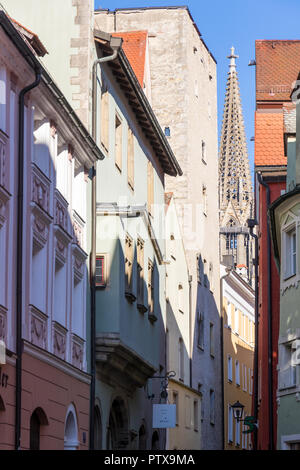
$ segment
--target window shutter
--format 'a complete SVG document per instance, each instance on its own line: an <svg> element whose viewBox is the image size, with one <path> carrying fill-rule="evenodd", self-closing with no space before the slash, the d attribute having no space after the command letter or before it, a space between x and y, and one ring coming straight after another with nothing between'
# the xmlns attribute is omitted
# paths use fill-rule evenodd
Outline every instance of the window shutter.
<svg viewBox="0 0 300 470"><path fill-rule="evenodd" d="M105 89L102 94L101 103L101 143L106 150L108 151L109 141L109 96L108 91L109 90Z"/></svg>
<svg viewBox="0 0 300 470"><path fill-rule="evenodd" d="M131 188L134 189L134 137L132 132L131 129L128 129L128 157L127 161L128 169L128 183Z"/></svg>
<svg viewBox="0 0 300 470"><path fill-rule="evenodd" d="M148 165L148 211L153 217L153 212L154 194L154 179L153 166L151 162L149 160Z"/></svg>

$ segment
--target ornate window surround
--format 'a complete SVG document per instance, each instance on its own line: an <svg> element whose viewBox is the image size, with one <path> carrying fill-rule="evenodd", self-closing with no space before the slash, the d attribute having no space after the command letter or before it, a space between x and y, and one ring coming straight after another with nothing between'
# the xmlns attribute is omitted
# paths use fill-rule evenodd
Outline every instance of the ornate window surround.
<svg viewBox="0 0 300 470"><path fill-rule="evenodd" d="M281 227L281 283L281 294L283 295L286 290L291 287L296 287L300 281L300 276L298 259L299 251L299 236L300 218L298 217L290 211L287 211L285 217L285 221ZM289 276L286 275L286 266L282 263L286 261L286 255L287 233L294 229L296 230L296 273Z"/></svg>

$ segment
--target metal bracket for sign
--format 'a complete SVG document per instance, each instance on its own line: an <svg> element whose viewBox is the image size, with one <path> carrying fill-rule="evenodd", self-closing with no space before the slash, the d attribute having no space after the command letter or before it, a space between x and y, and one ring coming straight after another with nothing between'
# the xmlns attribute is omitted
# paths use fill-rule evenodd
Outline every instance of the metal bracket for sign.
<svg viewBox="0 0 300 470"><path fill-rule="evenodd" d="M169 379L174 377L176 376L176 372L174 371L169 371L163 376L157 376L151 377L151 381L153 379L163 379L161 380L161 384L160 403L162 399L167 399L168 397L167 386L168 388ZM148 399L152 399L156 396L153 394L152 395L148 395Z"/></svg>

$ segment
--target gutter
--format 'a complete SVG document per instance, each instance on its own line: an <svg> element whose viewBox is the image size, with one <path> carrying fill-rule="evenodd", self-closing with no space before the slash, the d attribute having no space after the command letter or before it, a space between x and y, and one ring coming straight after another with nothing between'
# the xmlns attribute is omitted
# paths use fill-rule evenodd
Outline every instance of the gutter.
<svg viewBox="0 0 300 470"><path fill-rule="evenodd" d="M22 89L19 95L19 119L18 142L18 193L17 216L18 225L17 226L17 238L16 283L16 371L16 401L15 424L15 450L20 450L21 442L21 420L22 398L22 355L23 351L22 338L22 300L23 294L22 290L23 278L23 215L24 169L24 105L25 95L40 84L41 78L41 71L39 67L36 71L36 77L34 82Z"/></svg>
<svg viewBox="0 0 300 470"><path fill-rule="evenodd" d="M92 216L91 239L90 270L91 305L91 322L90 326L91 338L91 348L90 352L91 356L91 376L90 399L90 415L89 446L90 450L94 450L95 444L94 433L95 421L95 409L96 387L96 284L95 280L96 272L96 222L97 216L96 209L97 187L97 181L96 166L93 164L92 171L92 197L91 206ZM92 135L95 143L97 140L97 66L105 62L112 61L117 57L118 51L123 41L119 38L115 38L111 36L110 39L110 44L113 50L113 54L109 56L96 59L93 64L92 71Z"/></svg>
<svg viewBox="0 0 300 470"><path fill-rule="evenodd" d="M268 286L268 392L269 426L269 451L274 449L274 433L273 410L273 362L272 355L273 349L272 326L272 288L271 265L271 242L270 227L267 222L267 252L268 262L267 266ZM266 197L267 211L270 206L270 190L269 186L263 179L261 173L257 173L259 183L266 188Z"/></svg>

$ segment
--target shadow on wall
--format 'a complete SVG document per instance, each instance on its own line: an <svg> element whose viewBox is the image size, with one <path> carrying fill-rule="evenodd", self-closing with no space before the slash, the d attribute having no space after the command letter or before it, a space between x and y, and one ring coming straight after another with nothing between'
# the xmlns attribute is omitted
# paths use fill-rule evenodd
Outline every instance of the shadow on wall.
<svg viewBox="0 0 300 470"><path fill-rule="evenodd" d="M193 387L201 393L202 397L202 415L201 419L202 433L202 443L201 448L207 450L218 449L222 449L222 387L223 385L221 363L222 357L220 332L221 330L221 323L220 314L213 295L213 286L210 285L210 281L207 273L210 268L200 254L197 261L198 265L197 267L198 277L196 303L196 311L192 312L192 318L194 318L194 324L192 325L193 337L193 350L192 354L193 374Z"/></svg>
<svg viewBox="0 0 300 470"><path fill-rule="evenodd" d="M76 212L75 193L79 190L85 191L83 165L78 174L78 161L66 144L57 141L62 138L36 107L35 113L33 154L26 153L27 161L24 166L25 187L28 191L23 195L26 206L23 231L24 248L23 255L24 271L30 273L24 294L26 308L22 315L31 325L29 341L42 350L46 350L61 360L71 363L74 368L86 370L85 347L85 294L87 277L86 254L83 249L84 245L84 226L81 213ZM22 414L22 427L21 438L22 448L28 448L32 450L45 449L79 449L81 439L80 430L82 425L77 418L77 413L83 411L88 414L88 407L84 410L74 390L67 394L60 404L57 403L57 387L68 387L66 374L57 372L56 377L57 382L55 387L42 388L41 377L32 375L29 368L30 381L26 380L26 389L31 405L26 414ZM5 426L5 415L0 411L0 437ZM69 206L73 199L72 212L70 217ZM85 202L85 194L79 194L80 198ZM64 423L57 431L57 422ZM74 356L74 350L77 346L79 354ZM71 396L75 403L68 402ZM30 367L26 357L26 368ZM3 397L3 408L7 397ZM49 144L42 143L49 138ZM54 149L58 143L57 154ZM35 393L40 388L42 393ZM81 184L77 185L79 176ZM76 346L73 340L76 336ZM72 179L73 187L69 184Z"/></svg>
<svg viewBox="0 0 300 470"><path fill-rule="evenodd" d="M152 404L160 402L161 379L152 377L165 375L165 330L161 302L161 282L160 277L164 275L157 263L152 246L150 251L146 240L144 246L145 255L137 254L136 237L132 237L133 242L132 251L123 248L125 241L118 238L107 244L107 240L102 243L108 249L103 255L109 262L106 284L97 289L96 298L97 374L97 380L111 386L111 397L117 387L119 395L112 402L105 402L103 397L97 396L108 422L101 417L100 423L103 446L110 450L155 449L165 449L166 431L152 429ZM120 345L125 355L121 361L114 341ZM108 351L106 347L113 337L112 350ZM137 420L140 423L135 430ZM129 409L134 408L134 413Z"/></svg>

